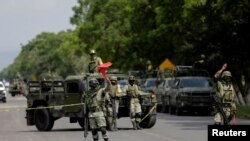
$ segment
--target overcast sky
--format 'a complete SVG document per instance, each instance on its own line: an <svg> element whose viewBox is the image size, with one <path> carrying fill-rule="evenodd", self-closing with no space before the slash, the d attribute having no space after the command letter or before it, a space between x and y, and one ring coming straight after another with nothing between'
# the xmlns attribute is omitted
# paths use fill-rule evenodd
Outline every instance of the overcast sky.
<svg viewBox="0 0 250 141"><path fill-rule="evenodd" d="M64 30L71 29L75 28L69 22L70 17L73 15L72 7L77 4L77 0L0 0L0 72L4 68L11 64L20 52L21 50L21 44L25 45L30 40L36 37L36 35L42 32L58 32Z"/></svg>

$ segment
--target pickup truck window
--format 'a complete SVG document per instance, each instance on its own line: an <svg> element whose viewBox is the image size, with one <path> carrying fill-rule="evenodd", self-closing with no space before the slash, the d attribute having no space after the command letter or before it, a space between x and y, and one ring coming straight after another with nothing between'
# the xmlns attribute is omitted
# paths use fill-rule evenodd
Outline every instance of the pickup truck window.
<svg viewBox="0 0 250 141"><path fill-rule="evenodd" d="M79 91L79 87L78 83L74 82L71 82L67 83L67 93L78 93Z"/></svg>

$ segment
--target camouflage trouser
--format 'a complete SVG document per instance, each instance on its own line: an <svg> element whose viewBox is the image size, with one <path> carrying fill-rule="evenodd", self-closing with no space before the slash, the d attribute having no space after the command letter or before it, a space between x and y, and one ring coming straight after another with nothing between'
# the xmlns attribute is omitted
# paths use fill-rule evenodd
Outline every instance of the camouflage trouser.
<svg viewBox="0 0 250 141"><path fill-rule="evenodd" d="M233 103L229 104L232 106L223 107L223 111L225 112L226 117L229 121L229 122L231 121L234 114L235 114L236 108L235 104L231 104ZM216 111L214 118L214 122L218 124L219 122L219 124L223 124L224 122L224 120L222 114L218 111Z"/></svg>
<svg viewBox="0 0 250 141"><path fill-rule="evenodd" d="M119 109L119 99L115 99L116 112L118 115Z"/></svg>
<svg viewBox="0 0 250 141"><path fill-rule="evenodd" d="M102 132L102 136L104 139L109 137L108 136L107 131L105 131L106 129L105 130L106 126L106 121L104 116L99 116L97 117L89 117L89 121L90 127L92 130L93 139L97 139L99 138L97 130L98 131L100 128Z"/></svg>
<svg viewBox="0 0 250 141"><path fill-rule="evenodd" d="M130 117L132 122L137 121L135 122L140 122L141 120L140 113L141 115L141 107L140 102L138 98L132 98L130 102Z"/></svg>
<svg viewBox="0 0 250 141"><path fill-rule="evenodd" d="M107 110L106 118L107 124L108 129L114 128L112 127L116 125L114 123L116 122L117 118L117 117L119 106L119 99L115 99L114 101L115 102L116 114L115 118L116 117L115 119L114 116L114 115L112 106L108 107ZM113 127L116 128L118 127Z"/></svg>

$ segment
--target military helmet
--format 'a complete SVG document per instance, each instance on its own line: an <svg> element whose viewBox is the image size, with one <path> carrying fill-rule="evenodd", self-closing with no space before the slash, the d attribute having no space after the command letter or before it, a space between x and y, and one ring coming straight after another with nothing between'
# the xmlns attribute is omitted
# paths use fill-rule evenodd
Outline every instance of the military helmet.
<svg viewBox="0 0 250 141"><path fill-rule="evenodd" d="M135 82L135 77L131 75L130 77L129 75L128 81L130 85L133 85Z"/></svg>
<svg viewBox="0 0 250 141"><path fill-rule="evenodd" d="M96 53L94 49L91 49L89 54L95 54Z"/></svg>
<svg viewBox="0 0 250 141"><path fill-rule="evenodd" d="M129 76L128 80L133 81L135 81L135 77L131 75L132 76Z"/></svg>
<svg viewBox="0 0 250 141"><path fill-rule="evenodd" d="M111 76L110 78L111 82L112 80L117 81L117 77L115 76Z"/></svg>
<svg viewBox="0 0 250 141"><path fill-rule="evenodd" d="M151 64L151 61L149 60L145 63L149 65Z"/></svg>
<svg viewBox="0 0 250 141"><path fill-rule="evenodd" d="M205 59L207 57L203 54L201 54L200 57L201 59Z"/></svg>
<svg viewBox="0 0 250 141"><path fill-rule="evenodd" d="M223 72L221 77L223 78L224 77L232 77L232 75L230 71L225 71Z"/></svg>
<svg viewBox="0 0 250 141"><path fill-rule="evenodd" d="M89 85L91 88L95 88L99 86L99 83L97 79L95 78L93 78L89 80Z"/></svg>

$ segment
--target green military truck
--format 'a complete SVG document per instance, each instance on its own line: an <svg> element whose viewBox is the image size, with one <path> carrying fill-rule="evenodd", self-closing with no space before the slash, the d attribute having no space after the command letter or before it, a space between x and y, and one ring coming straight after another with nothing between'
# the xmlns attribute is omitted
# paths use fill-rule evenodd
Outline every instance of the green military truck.
<svg viewBox="0 0 250 141"><path fill-rule="evenodd" d="M99 74L87 74L85 75L75 75L69 76L64 80L37 81L29 81L28 86L27 105L26 114L27 126L34 126L40 131L50 131L53 127L55 121L63 117L69 117L69 123L76 123L78 122L81 127L84 128L84 111L82 97L89 88L88 82L92 77L97 78L102 87L106 86L107 84L104 78ZM142 93L141 99L142 109L142 115L143 119L140 125L144 128L150 128L154 126L156 122L156 96L149 93ZM129 117L129 98L125 95L121 97L118 117Z"/></svg>

